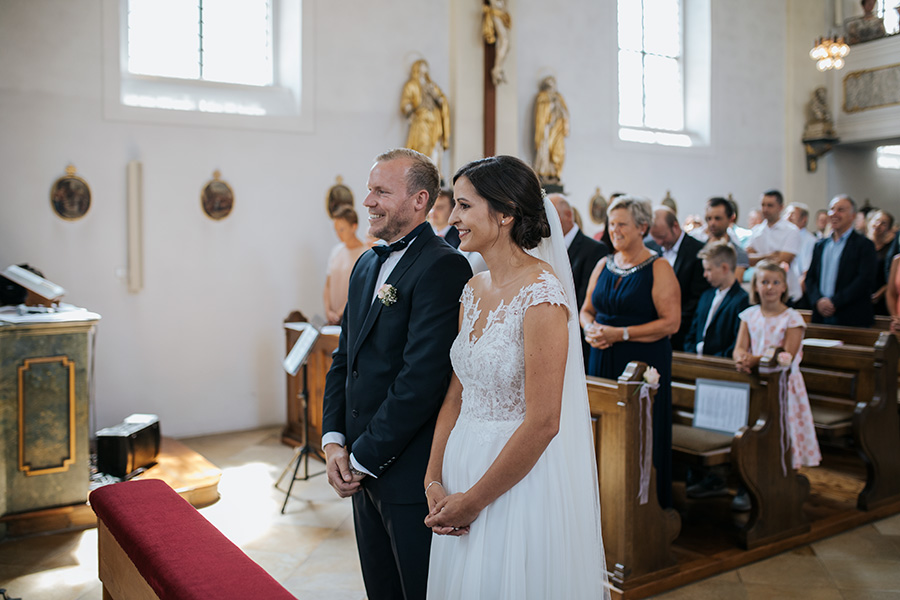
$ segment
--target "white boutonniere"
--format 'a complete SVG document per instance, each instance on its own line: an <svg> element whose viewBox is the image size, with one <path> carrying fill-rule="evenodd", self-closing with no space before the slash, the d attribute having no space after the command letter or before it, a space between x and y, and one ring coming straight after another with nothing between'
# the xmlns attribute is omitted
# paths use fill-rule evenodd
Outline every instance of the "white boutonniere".
<svg viewBox="0 0 900 600"><path fill-rule="evenodd" d="M396 288L390 284L384 284L379 290L377 294L377 298L384 306L388 307L394 304L398 299L398 293Z"/></svg>

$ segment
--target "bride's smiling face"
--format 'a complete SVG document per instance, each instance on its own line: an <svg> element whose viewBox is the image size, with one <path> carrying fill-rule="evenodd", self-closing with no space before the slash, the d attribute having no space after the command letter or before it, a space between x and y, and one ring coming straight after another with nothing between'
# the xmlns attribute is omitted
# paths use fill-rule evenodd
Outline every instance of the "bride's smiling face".
<svg viewBox="0 0 900 600"><path fill-rule="evenodd" d="M457 228L460 239L459 250L469 252L473 251L480 252L496 243L500 238L501 234L500 219L510 219L492 211L487 200L480 196L467 177L461 175L454 184L454 197L456 204L450 216L449 223Z"/></svg>

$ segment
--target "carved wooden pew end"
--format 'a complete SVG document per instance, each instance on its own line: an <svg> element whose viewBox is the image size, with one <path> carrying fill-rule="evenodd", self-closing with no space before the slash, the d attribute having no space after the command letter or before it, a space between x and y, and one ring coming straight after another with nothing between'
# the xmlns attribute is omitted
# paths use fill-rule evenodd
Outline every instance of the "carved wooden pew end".
<svg viewBox="0 0 900 600"><path fill-rule="evenodd" d="M751 516L739 532L739 543L746 549L809 531L810 524L801 507L809 494L809 481L791 468L790 448L782 446L782 424L780 404L781 379L776 359L779 349L770 349L760 362L760 374L749 375L737 372L732 361L677 352L673 354L673 402L681 419L685 420L694 411L693 395L697 378L748 383L751 391L748 424L732 436L692 428L685 423L673 425L673 457L690 465L708 467L730 463L734 472L746 488L752 500ZM782 470L783 460L787 466Z"/></svg>

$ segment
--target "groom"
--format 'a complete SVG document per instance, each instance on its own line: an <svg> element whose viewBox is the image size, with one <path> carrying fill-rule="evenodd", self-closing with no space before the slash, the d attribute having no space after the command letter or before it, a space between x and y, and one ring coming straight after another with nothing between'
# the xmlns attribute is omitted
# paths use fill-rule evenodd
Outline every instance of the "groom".
<svg viewBox="0 0 900 600"><path fill-rule="evenodd" d="M460 295L472 272L466 259L433 232L425 219L439 192L439 172L430 159L413 150L397 149L378 156L369 174L367 196L363 204L368 208L371 235L391 245L376 247L362 255L352 271L340 338L326 381L322 430L329 482L341 497L352 496L357 544L369 600L425 599L431 532L423 523L428 512L423 483L437 415L447 388L451 371L449 349L457 333Z"/></svg>

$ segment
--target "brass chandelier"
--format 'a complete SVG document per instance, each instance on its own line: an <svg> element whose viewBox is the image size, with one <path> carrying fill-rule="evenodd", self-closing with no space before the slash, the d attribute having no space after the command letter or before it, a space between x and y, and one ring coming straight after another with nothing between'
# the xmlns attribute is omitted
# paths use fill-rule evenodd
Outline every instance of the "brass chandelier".
<svg viewBox="0 0 900 600"><path fill-rule="evenodd" d="M845 42L843 37L833 36L826 38L820 38L814 42L814 46L810 52L810 57L816 61L816 66L818 70L823 72L832 69L842 69L845 63L844 58L849 54L850 48Z"/></svg>

